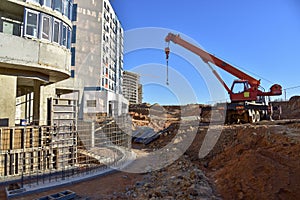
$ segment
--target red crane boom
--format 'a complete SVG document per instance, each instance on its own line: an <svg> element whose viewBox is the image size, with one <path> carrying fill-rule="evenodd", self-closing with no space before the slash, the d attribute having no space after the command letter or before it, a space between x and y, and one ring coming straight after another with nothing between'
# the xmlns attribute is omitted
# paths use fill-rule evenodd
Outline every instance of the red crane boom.
<svg viewBox="0 0 300 200"><path fill-rule="evenodd" d="M225 103L226 111L226 123L243 122L255 122L260 121L261 117L265 119L270 118L272 114L270 105L268 105L264 97L269 96L282 95L282 87L277 84L272 85L269 92L267 92L260 90L260 81L233 66L225 61L220 59L215 56L192 44L184 40L178 35L172 34L174 33L169 33L164 40L167 42L173 41L172 42L179 45L192 52L199 56L205 63L207 63L212 72L228 92L230 96L231 103ZM211 63L238 78L240 80L235 80L230 89L220 76L214 69L210 63ZM168 61L170 50L168 46L165 50L167 62L168 66ZM243 87L242 91L236 91L234 87L238 85ZM225 108L220 109L225 111ZM168 84L168 78L167 81Z"/></svg>
<svg viewBox="0 0 300 200"><path fill-rule="evenodd" d="M260 90L259 91L260 81L245 73L223 60L220 59L213 55L194 45L184 40L178 35L172 34L174 33L169 33L164 40L169 43L170 41L183 47L199 56L204 62L208 64L213 73L225 88L230 95L231 101L245 101L250 100L255 101L257 98L257 96L265 96L282 95L282 89L280 85L274 84L271 88L269 92L265 92ZM234 81L233 85L230 89L216 71L211 67L210 62L241 80ZM241 83L245 85L244 91L239 93L233 93L233 88L236 83ZM170 51L168 47L166 50L166 54L169 54Z"/></svg>

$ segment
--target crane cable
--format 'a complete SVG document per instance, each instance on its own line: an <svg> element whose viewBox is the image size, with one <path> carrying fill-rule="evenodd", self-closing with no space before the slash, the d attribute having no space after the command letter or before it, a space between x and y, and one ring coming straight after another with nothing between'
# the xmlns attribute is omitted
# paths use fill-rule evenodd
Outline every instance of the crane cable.
<svg viewBox="0 0 300 200"><path fill-rule="evenodd" d="M168 78L168 63L170 50L169 46L169 42L168 45L165 49L166 57L166 85L169 85Z"/></svg>
<svg viewBox="0 0 300 200"><path fill-rule="evenodd" d="M274 84L274 81L269 80L266 78L258 74L256 74L256 73L245 68L240 66L228 61L227 60L222 58L218 56L219 59L223 60L228 63L229 63L233 66L237 67L239 69L243 70L243 71L248 73L259 78L261 79L259 80L263 80L270 83L270 84Z"/></svg>

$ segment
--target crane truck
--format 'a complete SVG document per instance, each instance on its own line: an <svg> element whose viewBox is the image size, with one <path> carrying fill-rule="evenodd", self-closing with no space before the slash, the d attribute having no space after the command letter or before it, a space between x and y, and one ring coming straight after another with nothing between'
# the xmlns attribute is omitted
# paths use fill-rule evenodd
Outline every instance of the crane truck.
<svg viewBox="0 0 300 200"><path fill-rule="evenodd" d="M262 119L266 119L270 118L272 109L271 105L268 105L268 101L266 101L266 97L280 95L282 94L282 88L279 84L275 84L271 86L269 91L266 93L260 85L260 81L233 66L227 62L211 54L197 46L194 45L183 39L178 35L170 33L165 37L165 41L169 44L172 40L173 43L177 44L199 56L208 66L217 79L223 86L228 93L230 98L231 102L217 105L215 108L226 111L225 123L252 123L260 121ZM216 71L213 67L214 65L229 73L238 78L237 80L234 80L232 86L229 88L228 86L221 77ZM165 49L167 64L168 66L168 62L170 50L169 45ZM242 89L242 91L235 89L237 88Z"/></svg>

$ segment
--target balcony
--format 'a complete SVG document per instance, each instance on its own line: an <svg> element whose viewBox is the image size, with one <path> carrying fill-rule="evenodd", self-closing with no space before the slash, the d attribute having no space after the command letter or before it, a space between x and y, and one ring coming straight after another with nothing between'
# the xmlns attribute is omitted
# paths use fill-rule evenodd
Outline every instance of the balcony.
<svg viewBox="0 0 300 200"><path fill-rule="evenodd" d="M40 80L46 83L52 83L60 81L66 79L70 76L70 62L71 54L69 50L58 45L41 41L39 40L24 38L13 35L5 34L0 32L0 46L6 51L0 51L0 74L18 76L29 77Z"/></svg>

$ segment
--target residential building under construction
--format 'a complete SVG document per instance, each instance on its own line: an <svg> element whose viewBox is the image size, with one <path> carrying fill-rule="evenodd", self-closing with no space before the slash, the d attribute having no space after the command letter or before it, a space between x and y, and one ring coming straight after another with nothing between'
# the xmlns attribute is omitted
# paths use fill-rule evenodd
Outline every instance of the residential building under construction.
<svg viewBox="0 0 300 200"><path fill-rule="evenodd" d="M15 181L30 184L34 181L37 185L42 178L49 177L50 183L53 179L57 181L93 170L101 170L104 166L108 166L121 160L125 150L131 149L130 124L125 114L128 108L128 101L122 96L123 44L123 30L108 0L89 1L77 0L60 0L54 1L42 0L1 0L0 5L0 45L5 51L0 50L0 82L1 88L0 105L0 183ZM100 115L105 117L98 119Z"/></svg>
<svg viewBox="0 0 300 200"><path fill-rule="evenodd" d="M139 84L140 80L139 74L127 71L124 71L123 76L123 93L126 99L128 99L129 103L134 104L141 103L142 99L142 86L143 85Z"/></svg>

